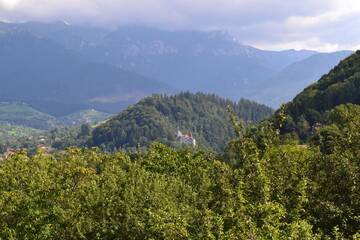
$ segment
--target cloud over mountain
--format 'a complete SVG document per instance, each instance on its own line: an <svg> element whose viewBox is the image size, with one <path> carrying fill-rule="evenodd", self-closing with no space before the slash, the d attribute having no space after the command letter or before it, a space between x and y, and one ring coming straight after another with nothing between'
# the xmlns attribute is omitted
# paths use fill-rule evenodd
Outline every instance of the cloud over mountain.
<svg viewBox="0 0 360 240"><path fill-rule="evenodd" d="M360 32L359 26L360 18L360 2L356 0L311 0L295 1L273 0L228 0L224 1L216 0L137 0L131 1L123 0L0 0L0 19L8 21L25 21L29 20L46 21L64 20L76 24L89 24L110 27L131 24L144 24L157 27L171 29L222 29L229 30L244 42L260 47L278 49L291 47L296 48L307 48L330 51L346 48L356 48L360 43L356 39Z"/></svg>

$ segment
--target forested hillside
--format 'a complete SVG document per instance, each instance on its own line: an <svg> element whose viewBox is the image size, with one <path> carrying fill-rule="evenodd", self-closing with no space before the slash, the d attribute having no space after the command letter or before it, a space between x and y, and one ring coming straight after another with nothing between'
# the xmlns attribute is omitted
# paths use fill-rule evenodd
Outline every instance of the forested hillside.
<svg viewBox="0 0 360 240"><path fill-rule="evenodd" d="M108 150L124 148L144 147L149 145L152 141L159 141L173 146L177 144L175 140L177 129L186 132L191 132L202 147L209 148L216 150L222 150L226 144L234 135L234 131L231 124L227 110L227 106L231 107L241 119L247 123L254 123L272 115L272 110L266 106L245 100L241 100L237 103L212 95L199 93L197 94L185 93L173 96L168 96L156 95L146 98L135 105L130 107L115 117L93 130L92 145L96 146L100 146Z"/></svg>
<svg viewBox="0 0 360 240"><path fill-rule="evenodd" d="M327 123L328 118L326 112L341 104L349 103L360 104L360 51L358 51L344 60L327 74L322 77L318 82L308 87L302 92L292 101L285 106L285 112L291 117L285 127L287 132L295 130L301 135L305 137L307 132L311 131L315 125Z"/></svg>
<svg viewBox="0 0 360 240"><path fill-rule="evenodd" d="M111 32L94 28L71 27L63 23L53 25L32 23L22 24L0 23L0 102L0 120L0 239L114 239L135 240L139 239L204 240L360 240L360 50L344 60L316 83L309 86L294 99L274 112L271 108L246 99L235 102L213 94L184 92L175 95L157 94L145 98L112 117L95 109L114 112L154 92L174 90L161 82L126 71L122 67L144 71L153 76L162 76L182 87L192 83L194 88L217 89L224 94L237 97L268 77L285 66L287 61L294 63L283 71L281 76L298 74L304 63L313 70L297 76L299 81L318 73L315 62L327 59L318 66L327 66L335 59L326 54L320 56L311 51L289 51L277 52L265 51L242 45L230 36L221 32L171 32L146 28L130 27ZM94 63L88 63L90 56L99 60ZM288 82L287 78L279 77L281 83ZM311 56L300 64L295 61ZM223 73L231 69L228 75Z"/></svg>
<svg viewBox="0 0 360 240"><path fill-rule="evenodd" d="M245 100L235 103L213 95L184 93L173 96L156 95L146 98L96 128L91 137L89 129L85 125L70 139L78 138L78 142L97 144L107 150L136 147L138 142L149 148L138 148L134 151L106 153L97 148L85 149L69 148L65 151L49 154L40 149L32 158L24 151L12 154L0 162L0 238L5 239L235 239L325 240L329 239L358 240L360 236L360 149L360 106L345 102L357 99L355 93L344 87L348 81L356 86L358 58L358 52L333 70L316 84L304 91L314 88L315 94L326 93L334 83L338 94L343 89L343 105L331 98L324 98L332 102L311 105L315 97L302 98L304 106L312 106L317 115L326 117L322 124L311 129L312 139L301 145L294 137L281 134L285 129L290 133L298 132L299 124L289 128L298 114L305 124L307 115L298 111L291 112L297 99L272 115L272 110L264 106ZM171 137L175 136L177 127L184 131L193 131L202 146L218 150L216 154L205 148L173 148L152 141L160 141L174 146ZM256 122L268 116L272 118L250 126L246 124ZM54 140L62 134L53 132Z"/></svg>
<svg viewBox="0 0 360 240"><path fill-rule="evenodd" d="M329 53L321 53L315 54L303 60L294 63L288 66L273 76L260 86L253 92L256 100L260 102L265 102L270 106L277 108L282 104L286 103L292 100L297 94L316 81L333 68L342 60L354 53L350 51L339 51L341 52Z"/></svg>

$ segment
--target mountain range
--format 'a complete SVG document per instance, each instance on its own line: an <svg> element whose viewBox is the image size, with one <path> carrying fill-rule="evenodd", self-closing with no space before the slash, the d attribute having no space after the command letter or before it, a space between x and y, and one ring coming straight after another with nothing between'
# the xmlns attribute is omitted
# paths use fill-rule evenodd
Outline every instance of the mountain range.
<svg viewBox="0 0 360 240"><path fill-rule="evenodd" d="M117 112L129 104L138 100L147 95L157 92L168 92L172 89L161 82L105 64L89 62L87 58L76 52L64 48L57 43L47 39L38 37L26 32L16 31L0 35L0 101L22 101L31 104L40 110L55 116L63 116L82 109L95 108L102 111Z"/></svg>
<svg viewBox="0 0 360 240"><path fill-rule="evenodd" d="M0 23L0 82L2 86L0 90L0 101L24 101L47 113L59 117L81 110L94 108L100 111L116 113L146 96L156 93L173 93L181 91L199 91L212 93L237 101L243 97L256 100L274 107L291 99L297 92L329 70L351 52L321 53L306 50L266 51L245 45L226 32L218 31L168 31L139 26L127 26L112 30L70 25L62 22L52 23L29 23ZM278 97L285 87L287 92L282 97Z"/></svg>

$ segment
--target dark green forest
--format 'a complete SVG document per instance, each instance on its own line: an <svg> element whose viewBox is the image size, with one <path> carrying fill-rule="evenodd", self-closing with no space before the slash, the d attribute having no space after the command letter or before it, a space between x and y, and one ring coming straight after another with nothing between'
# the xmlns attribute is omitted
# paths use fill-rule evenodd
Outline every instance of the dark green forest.
<svg viewBox="0 0 360 240"><path fill-rule="evenodd" d="M160 95L156 95L144 99L98 127L93 131L91 144L94 146L99 146L106 150L125 149L148 146L154 141L158 141L175 147L176 143L175 139L177 128L185 132L192 132L201 147L219 151L223 150L227 142L235 136L227 110L227 106L230 106L235 112L237 116L247 123L255 123L271 116L273 110L267 107L248 100L241 100L237 103L219 97L215 95L199 93L193 94L188 92L172 96Z"/></svg>

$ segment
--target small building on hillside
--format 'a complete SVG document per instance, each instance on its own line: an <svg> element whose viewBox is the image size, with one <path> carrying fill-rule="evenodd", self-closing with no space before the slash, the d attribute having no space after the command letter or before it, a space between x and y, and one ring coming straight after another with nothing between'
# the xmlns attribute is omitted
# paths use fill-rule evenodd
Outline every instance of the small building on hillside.
<svg viewBox="0 0 360 240"><path fill-rule="evenodd" d="M178 128L177 133L176 140L182 144L196 146L196 140L193 136L191 132L188 134L183 134Z"/></svg>

